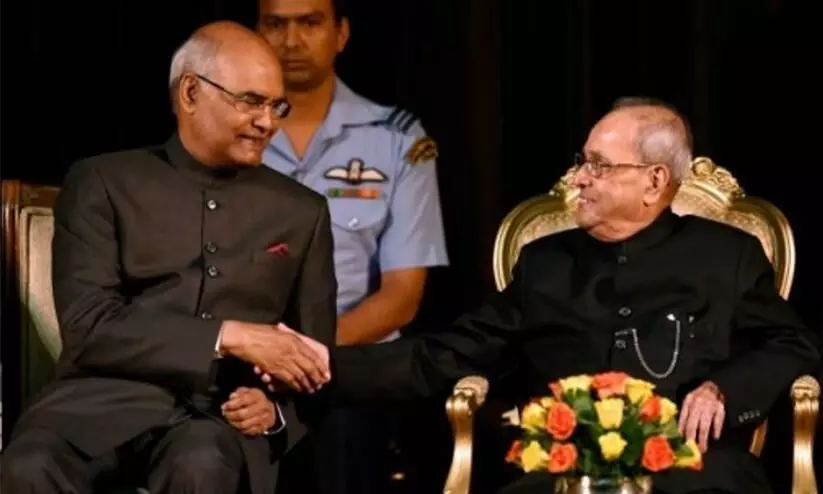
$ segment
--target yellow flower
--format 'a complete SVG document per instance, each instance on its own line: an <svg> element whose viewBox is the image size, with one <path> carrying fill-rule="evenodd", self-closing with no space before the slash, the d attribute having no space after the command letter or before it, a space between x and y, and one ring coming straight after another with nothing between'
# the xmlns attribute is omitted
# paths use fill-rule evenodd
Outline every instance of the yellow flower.
<svg viewBox="0 0 823 494"><path fill-rule="evenodd" d="M556 401L554 398L550 397L543 397L540 399L540 403L544 408L548 410L550 408L554 405Z"/></svg>
<svg viewBox="0 0 823 494"><path fill-rule="evenodd" d="M660 420L660 424L665 424L674 417L677 413L677 406L673 402L666 398L662 398L661 401Z"/></svg>
<svg viewBox="0 0 823 494"><path fill-rule="evenodd" d="M521 452L521 461L524 472L529 472L547 468L548 457L548 453L542 448L538 442L533 441Z"/></svg>
<svg viewBox="0 0 823 494"><path fill-rule="evenodd" d="M522 413L521 423L521 427L536 431L545 430L546 424L546 410L540 404L532 402L525 406Z"/></svg>
<svg viewBox="0 0 823 494"><path fill-rule="evenodd" d="M603 458L608 461L615 461L620 457L627 443L618 432L609 432L597 438Z"/></svg>
<svg viewBox="0 0 823 494"><path fill-rule="evenodd" d="M692 439L688 439L684 445L690 450L691 456L683 458L678 458L674 464L679 467L694 467L701 464L702 460L702 455L696 442Z"/></svg>
<svg viewBox="0 0 823 494"><path fill-rule="evenodd" d="M652 392L655 387L655 385L645 381L632 378L627 379L627 394L632 404L638 405L644 402L652 396Z"/></svg>
<svg viewBox="0 0 823 494"><path fill-rule="evenodd" d="M592 381L592 377L585 375L578 375L559 380L559 384L563 393L573 390L577 390L588 391Z"/></svg>
<svg viewBox="0 0 823 494"><path fill-rule="evenodd" d="M595 402L594 406L596 410L599 423L604 429L615 429L620 427L623 419L623 411L624 403L622 399L618 398L608 398Z"/></svg>

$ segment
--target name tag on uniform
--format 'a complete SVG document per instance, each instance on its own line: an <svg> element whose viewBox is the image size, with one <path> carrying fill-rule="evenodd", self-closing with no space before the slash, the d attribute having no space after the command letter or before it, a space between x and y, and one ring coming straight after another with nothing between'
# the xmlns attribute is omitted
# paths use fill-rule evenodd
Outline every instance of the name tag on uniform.
<svg viewBox="0 0 823 494"><path fill-rule="evenodd" d="M381 190L378 188L369 188L365 187L361 188L353 188L331 188L326 190L326 196L330 198L347 198L370 199L378 199L381 195Z"/></svg>

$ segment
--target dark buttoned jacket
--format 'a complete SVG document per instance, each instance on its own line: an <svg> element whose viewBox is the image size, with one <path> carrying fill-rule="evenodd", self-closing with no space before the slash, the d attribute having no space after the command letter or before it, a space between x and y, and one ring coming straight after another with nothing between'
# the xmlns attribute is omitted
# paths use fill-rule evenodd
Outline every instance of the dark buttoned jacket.
<svg viewBox="0 0 823 494"><path fill-rule="evenodd" d="M679 217L667 209L647 228L623 242L602 243L578 228L536 240L524 247L514 269L513 280L503 292L494 294L487 303L458 319L453 325L420 338L383 345L335 349L334 382L331 399L360 401L410 398L445 393L458 377L477 372L493 378L517 363L527 381L523 397L548 394L547 382L572 374L619 370L655 383L659 392L680 404L687 393L706 380L716 382L725 397L726 427L721 439L711 444L702 473L681 471L656 479L656 486L674 493L700 488L723 488L742 493L768 492L762 471L747 450L753 427L764 419L778 396L801 374L812 369L819 358L815 334L806 328L776 291L774 273L758 239L732 227L693 216Z"/></svg>
<svg viewBox="0 0 823 494"><path fill-rule="evenodd" d="M326 199L283 175L262 166L215 171L197 162L174 136L166 145L97 156L72 165L56 202L53 247L53 288L63 347L56 369L56 377L22 417L14 433L22 433L29 427L48 426L90 456L103 453L153 427L165 425L182 410L194 410L223 422L218 407L237 386L261 386L250 365L231 358L215 360L215 344L223 319L272 324L282 322L328 345L334 342L336 323L336 291L329 217ZM249 438L238 432L252 472L252 486L270 493L274 482L269 440L263 437ZM302 414L298 397L275 395L287 420L287 429L276 435L281 444L294 443L305 431L308 412Z"/></svg>

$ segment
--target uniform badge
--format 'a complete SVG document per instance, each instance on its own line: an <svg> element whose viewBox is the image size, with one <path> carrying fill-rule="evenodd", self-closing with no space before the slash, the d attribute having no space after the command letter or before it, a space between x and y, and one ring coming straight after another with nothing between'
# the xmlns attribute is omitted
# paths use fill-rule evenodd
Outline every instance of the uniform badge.
<svg viewBox="0 0 823 494"><path fill-rule="evenodd" d="M357 187L352 187L348 188L330 188L326 190L326 196L330 198L345 198L368 199L377 199L381 197L381 190L377 188Z"/></svg>
<svg viewBox="0 0 823 494"><path fill-rule="evenodd" d="M430 136L425 136L417 139L410 147L405 156L406 161L411 165L414 165L424 161L428 161L436 159L438 155L437 147L435 142Z"/></svg>
<svg viewBox="0 0 823 494"><path fill-rule="evenodd" d="M365 182L378 183L386 182L387 178L386 175L378 169L373 167L369 168L365 167L363 160L356 158L352 158L348 163L346 167L339 166L330 168L325 172L324 177L330 179L339 180L352 185L358 185Z"/></svg>

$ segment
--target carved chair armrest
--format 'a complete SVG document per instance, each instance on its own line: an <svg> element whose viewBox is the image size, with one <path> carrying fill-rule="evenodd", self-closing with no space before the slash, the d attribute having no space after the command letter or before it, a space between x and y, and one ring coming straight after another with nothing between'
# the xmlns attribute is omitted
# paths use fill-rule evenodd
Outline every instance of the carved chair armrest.
<svg viewBox="0 0 823 494"><path fill-rule="evenodd" d="M471 475L473 439L474 413L485 401L489 386L488 380L481 376L473 375L461 379L455 386L446 404L446 412L452 428L454 439L454 449L452 462L444 489L444 494L469 494Z"/></svg>
<svg viewBox="0 0 823 494"><path fill-rule="evenodd" d="M815 477L813 459L813 446L819 405L820 391L820 385L814 377L805 375L795 380L791 388L791 397L793 404L794 426L794 445L792 494L818 494Z"/></svg>

